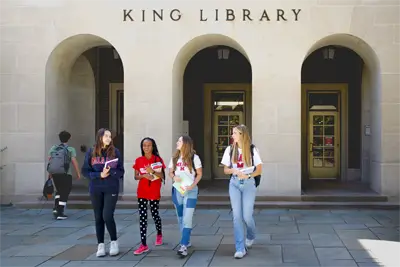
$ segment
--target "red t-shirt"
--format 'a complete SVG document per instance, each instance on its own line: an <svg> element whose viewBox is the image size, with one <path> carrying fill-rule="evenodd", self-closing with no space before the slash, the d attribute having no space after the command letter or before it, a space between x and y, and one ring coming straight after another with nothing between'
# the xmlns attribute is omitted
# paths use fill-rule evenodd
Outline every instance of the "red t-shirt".
<svg viewBox="0 0 400 267"><path fill-rule="evenodd" d="M162 179L159 179L152 181L142 178L144 179L139 180L139 184L137 190L137 198L143 198L151 200L159 200L161 197L160 191L162 183ZM147 173L145 166L149 165L161 165L164 170L166 167L162 158L153 155L149 160L144 156L137 158L133 166L133 169L138 171L141 176ZM154 167L156 172L161 172L160 166L157 166L160 168Z"/></svg>

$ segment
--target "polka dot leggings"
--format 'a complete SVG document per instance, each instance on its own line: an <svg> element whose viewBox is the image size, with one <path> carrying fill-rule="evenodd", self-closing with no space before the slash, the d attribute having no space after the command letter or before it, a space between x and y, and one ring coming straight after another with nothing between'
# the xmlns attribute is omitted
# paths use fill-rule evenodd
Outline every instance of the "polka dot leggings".
<svg viewBox="0 0 400 267"><path fill-rule="evenodd" d="M149 201L150 203L150 209L152 216L153 220L154 220L158 236L159 235L163 234L162 233L161 219L159 215L159 200L150 200L142 198L138 198L138 207L140 219L140 229L141 241L143 245L148 245L146 244L147 224L147 205Z"/></svg>

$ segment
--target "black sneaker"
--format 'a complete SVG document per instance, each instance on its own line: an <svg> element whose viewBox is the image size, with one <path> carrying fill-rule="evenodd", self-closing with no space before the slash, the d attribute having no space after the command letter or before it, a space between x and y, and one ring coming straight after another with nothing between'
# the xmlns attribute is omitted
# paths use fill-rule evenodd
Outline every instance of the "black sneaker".
<svg viewBox="0 0 400 267"><path fill-rule="evenodd" d="M187 247L183 245L181 245L177 252L178 255L182 257L186 257L188 253L187 251Z"/></svg>
<svg viewBox="0 0 400 267"><path fill-rule="evenodd" d="M58 214L57 219L58 220L64 220L68 218L64 213L60 213L62 214Z"/></svg>

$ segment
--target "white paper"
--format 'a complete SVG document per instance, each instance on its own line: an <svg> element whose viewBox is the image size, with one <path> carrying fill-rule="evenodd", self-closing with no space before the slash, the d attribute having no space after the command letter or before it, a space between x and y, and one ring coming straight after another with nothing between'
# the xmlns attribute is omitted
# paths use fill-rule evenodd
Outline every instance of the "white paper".
<svg viewBox="0 0 400 267"><path fill-rule="evenodd" d="M239 171L246 175L253 173L255 169L253 165L252 167L249 167L241 169Z"/></svg>
<svg viewBox="0 0 400 267"><path fill-rule="evenodd" d="M111 164L111 163L119 161L118 160L118 158L116 158L105 162L104 168L107 168L107 165Z"/></svg>

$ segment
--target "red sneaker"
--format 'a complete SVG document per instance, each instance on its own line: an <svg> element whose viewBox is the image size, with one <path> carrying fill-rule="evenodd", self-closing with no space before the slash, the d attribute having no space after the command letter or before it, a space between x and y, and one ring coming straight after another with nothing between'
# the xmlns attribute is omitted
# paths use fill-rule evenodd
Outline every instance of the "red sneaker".
<svg viewBox="0 0 400 267"><path fill-rule="evenodd" d="M149 247L147 245L145 246L142 244L141 244L138 249L134 251L134 255L140 255L144 253L149 251Z"/></svg>
<svg viewBox="0 0 400 267"><path fill-rule="evenodd" d="M163 244L163 240L162 235L157 235L155 243L156 246L159 246Z"/></svg>

